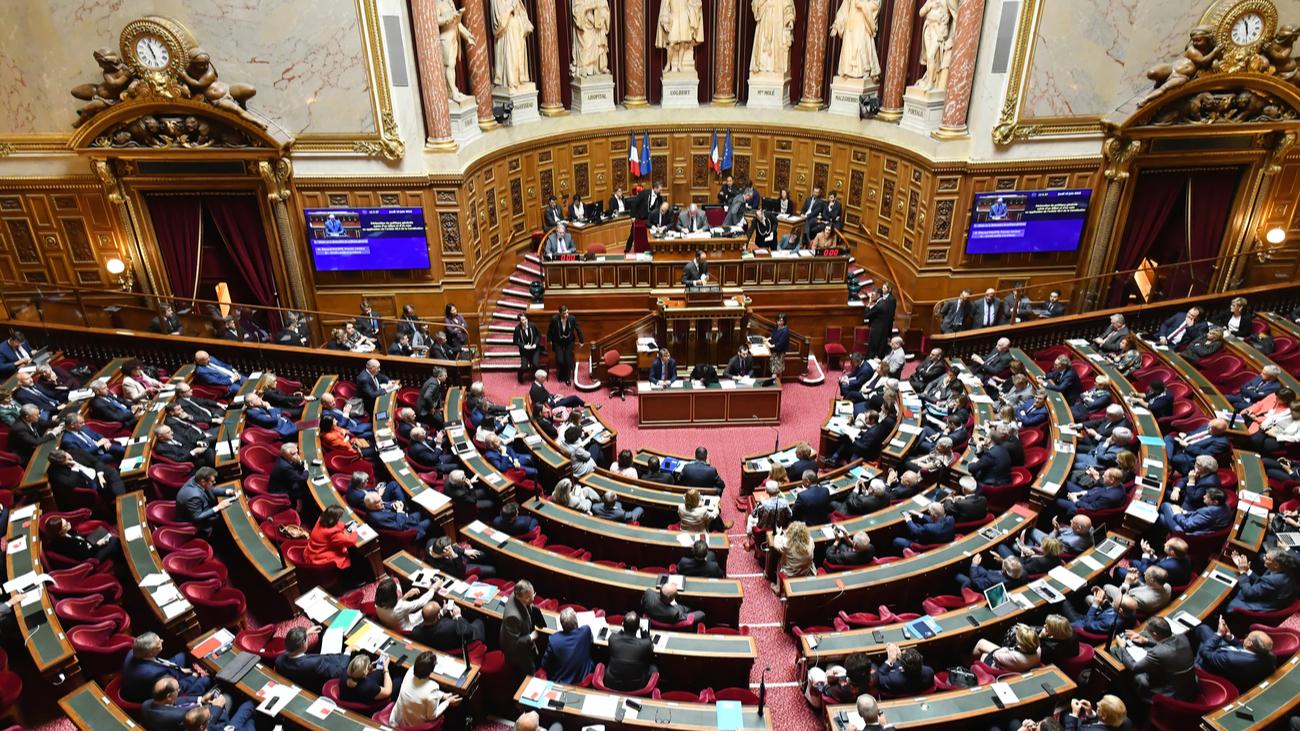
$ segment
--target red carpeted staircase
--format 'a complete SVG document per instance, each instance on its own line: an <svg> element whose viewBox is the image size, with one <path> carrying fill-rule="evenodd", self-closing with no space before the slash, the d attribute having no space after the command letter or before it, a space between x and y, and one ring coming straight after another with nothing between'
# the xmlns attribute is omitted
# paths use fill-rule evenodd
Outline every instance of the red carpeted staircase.
<svg viewBox="0 0 1300 731"><path fill-rule="evenodd" d="M534 254L528 253L523 256L510 276L496 301L495 309L490 316L483 339L483 356L482 371L516 371L519 367L518 351L512 343L512 335L519 313L527 313L532 299L528 289L533 283L542 280L541 259ZM544 330L544 323L535 322L539 329Z"/></svg>

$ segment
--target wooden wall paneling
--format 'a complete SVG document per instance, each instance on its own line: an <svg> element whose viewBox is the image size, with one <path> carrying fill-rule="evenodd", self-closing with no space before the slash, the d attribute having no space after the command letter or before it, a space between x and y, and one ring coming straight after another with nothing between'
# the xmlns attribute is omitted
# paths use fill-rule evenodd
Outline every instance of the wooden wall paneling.
<svg viewBox="0 0 1300 731"><path fill-rule="evenodd" d="M1281 227L1287 232L1287 240L1280 246L1271 250L1268 261L1261 262L1255 257L1250 257L1246 263L1245 286L1270 284L1296 280L1300 275L1300 201L1300 158L1292 157L1283 162L1282 168L1273 178L1267 199L1263 204L1264 213L1257 234L1262 242L1263 234L1274 227Z"/></svg>
<svg viewBox="0 0 1300 731"><path fill-rule="evenodd" d="M97 185L83 190L60 189L58 185L48 184L7 191L0 197L0 268L1 277L31 282L96 287L114 286L106 270L106 262L113 257L125 258L121 245L123 239Z"/></svg>

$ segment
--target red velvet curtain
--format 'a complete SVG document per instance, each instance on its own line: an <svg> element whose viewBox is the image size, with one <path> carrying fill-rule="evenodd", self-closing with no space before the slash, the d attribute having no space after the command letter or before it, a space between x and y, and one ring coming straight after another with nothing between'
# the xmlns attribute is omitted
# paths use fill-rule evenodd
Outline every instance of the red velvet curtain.
<svg viewBox="0 0 1300 731"><path fill-rule="evenodd" d="M1117 257L1115 268L1119 272L1135 269L1147 255L1162 232L1179 199L1183 196L1187 178L1184 172L1143 171L1134 182L1135 190L1130 209L1131 213ZM1126 295L1126 284L1132 280L1132 273L1117 274L1111 288L1109 306L1114 307L1122 304Z"/></svg>
<svg viewBox="0 0 1300 731"><path fill-rule="evenodd" d="M198 238L200 223L200 199L195 196L146 195L145 199L161 256L172 292L176 297L193 298L198 272Z"/></svg>
<svg viewBox="0 0 1300 731"><path fill-rule="evenodd" d="M255 304L272 307L277 306L276 287L261 215L256 197L252 195L214 195L202 197L202 205L216 226L236 266L256 300Z"/></svg>

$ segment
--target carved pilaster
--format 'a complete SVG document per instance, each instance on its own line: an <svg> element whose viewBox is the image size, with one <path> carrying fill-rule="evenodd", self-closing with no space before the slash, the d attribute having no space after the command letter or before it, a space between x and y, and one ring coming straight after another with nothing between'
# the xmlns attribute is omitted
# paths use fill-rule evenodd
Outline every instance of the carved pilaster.
<svg viewBox="0 0 1300 731"><path fill-rule="evenodd" d="M1104 288L1100 277L1108 259L1108 255L1115 243L1117 218L1125 185L1129 178L1133 164L1143 148L1143 142L1124 137L1113 123L1106 122L1102 124L1107 136L1102 147L1104 161L1103 174L1105 181L1102 205L1083 276L1087 278L1083 287L1079 288L1073 297L1075 311L1082 311L1096 307Z"/></svg>
<svg viewBox="0 0 1300 731"><path fill-rule="evenodd" d="M307 299L304 283L304 278L288 206L291 195L292 164L286 157L274 160L258 162L258 171L266 187L268 201L271 206L285 271L285 277L289 285L290 306L297 309L311 309L311 302Z"/></svg>

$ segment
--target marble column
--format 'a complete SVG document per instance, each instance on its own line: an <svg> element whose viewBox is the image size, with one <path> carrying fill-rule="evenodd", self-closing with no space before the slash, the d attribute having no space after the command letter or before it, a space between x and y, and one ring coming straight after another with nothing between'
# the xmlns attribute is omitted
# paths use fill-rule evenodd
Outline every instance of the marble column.
<svg viewBox="0 0 1300 731"><path fill-rule="evenodd" d="M449 95L441 52L441 44L437 18L436 0L412 0L411 12L415 43L415 54L419 70L420 88L426 128L426 144L435 149L456 150L450 117Z"/></svg>
<svg viewBox="0 0 1300 731"><path fill-rule="evenodd" d="M822 91L829 30L829 0L810 0L807 19L807 33L803 71L803 86L801 99L796 108L811 111L819 110L823 107Z"/></svg>
<svg viewBox="0 0 1300 731"><path fill-rule="evenodd" d="M912 28L916 17L916 0L896 0L891 26L882 93L882 109L877 118L883 121L897 121L902 117L904 87L906 82L906 75L910 60Z"/></svg>
<svg viewBox="0 0 1300 731"><path fill-rule="evenodd" d="M556 3L543 1L536 4L537 11L536 26L539 54L540 70L540 113L545 116L560 116L567 113L562 103Z"/></svg>
<svg viewBox="0 0 1300 731"><path fill-rule="evenodd" d="M713 106L735 106L737 102L735 82L736 45L737 23L737 0L718 0L715 24L714 63Z"/></svg>
<svg viewBox="0 0 1300 731"><path fill-rule="evenodd" d="M492 80L489 62L489 49L492 44L492 38L488 33L483 3L472 0L465 3L462 21L476 40L475 45L466 49L469 71L471 90L476 102L479 127L483 130L495 129L498 125L492 113Z"/></svg>
<svg viewBox="0 0 1300 731"><path fill-rule="evenodd" d="M950 61L941 128L932 134L938 138L955 138L967 136L967 121L984 14L985 0L965 0L959 7L955 23L952 55Z"/></svg>
<svg viewBox="0 0 1300 731"><path fill-rule="evenodd" d="M646 44L646 13L645 0L628 0L625 6L625 60L626 86L623 103L625 107L643 107L648 105L646 74L647 61Z"/></svg>

